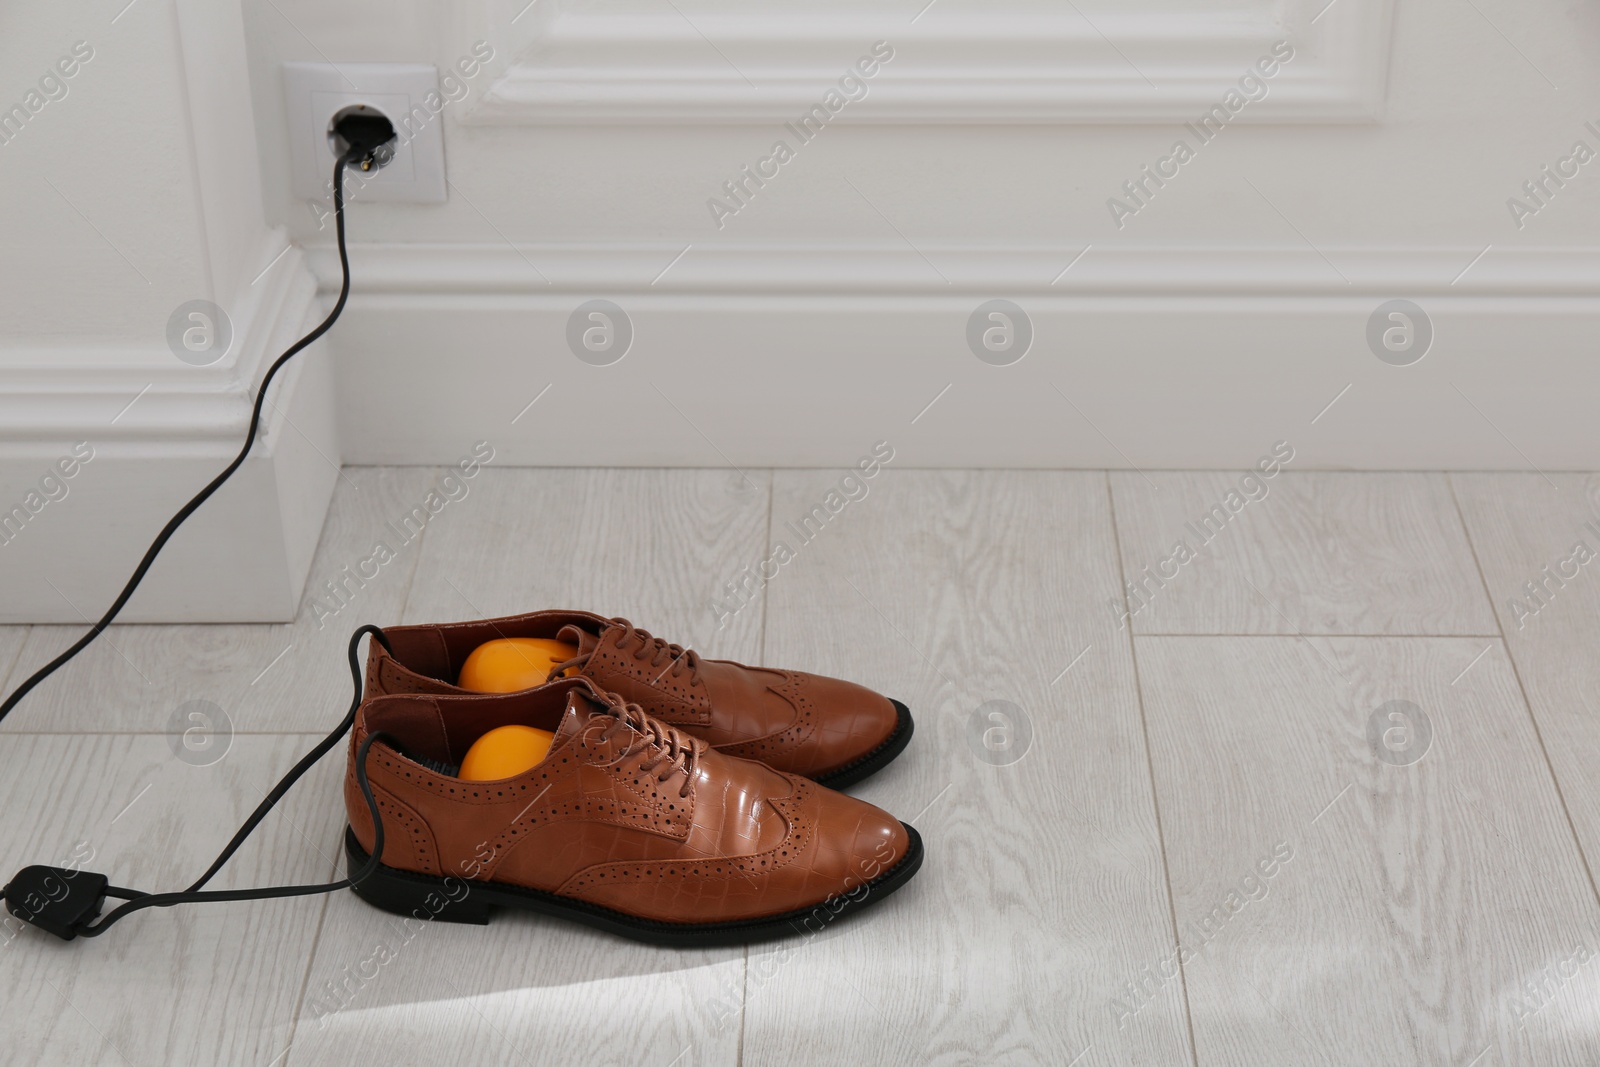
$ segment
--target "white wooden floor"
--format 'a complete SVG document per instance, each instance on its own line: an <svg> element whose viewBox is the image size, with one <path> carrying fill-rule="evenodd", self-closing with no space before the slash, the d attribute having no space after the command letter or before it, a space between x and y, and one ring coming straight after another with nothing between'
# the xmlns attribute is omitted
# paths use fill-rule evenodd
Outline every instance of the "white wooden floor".
<svg viewBox="0 0 1600 1067"><path fill-rule="evenodd" d="M1599 553L1600 477L1284 472L1201 548L1191 524L1238 483L1233 473L941 472L887 469L810 543L799 547L783 526L822 500L838 471L486 471L329 620L311 598L438 482L439 470L353 468L342 481L300 620L291 626L118 627L5 722L0 739L0 867L74 860L129 886L176 889L194 878L274 779L341 715L349 696L342 648L352 627L573 605L622 616L709 654L838 673L906 700L919 719L909 752L856 792L917 824L929 849L921 876L862 921L789 945L701 952L660 951L523 916L410 932L349 895L144 913L99 940L66 943L0 928L0 1063L24 1065L640 1064L984 1063L1208 1065L1596 1065L1600 1046L1600 563L1567 563L1580 540ZM337 759L306 779L215 884L230 887L333 877L343 819ZM210 700L232 721L230 748L207 767L177 759L167 729L175 708ZM769 539L789 540L799 556L721 630L710 604L725 583L766 556ZM72 639L74 627L0 629L0 669L10 686ZM1143 606L1123 625L1124 582L1144 580ZM1166 563L1180 539L1201 550L1185 564Z"/></svg>

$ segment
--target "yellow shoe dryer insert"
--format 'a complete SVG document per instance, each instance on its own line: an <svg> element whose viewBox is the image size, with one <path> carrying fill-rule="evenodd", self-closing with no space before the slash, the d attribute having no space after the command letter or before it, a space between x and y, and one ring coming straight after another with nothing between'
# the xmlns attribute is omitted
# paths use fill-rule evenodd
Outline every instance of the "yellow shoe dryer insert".
<svg viewBox="0 0 1600 1067"><path fill-rule="evenodd" d="M464 663L457 682L461 688L476 692L495 693L515 692L545 684L556 667L579 654L575 645L550 639L508 638L489 641L475 649ZM474 742L465 756L456 777L470 781L492 781L510 778L535 766L545 758L553 741L552 732L521 725L507 725L488 731Z"/></svg>

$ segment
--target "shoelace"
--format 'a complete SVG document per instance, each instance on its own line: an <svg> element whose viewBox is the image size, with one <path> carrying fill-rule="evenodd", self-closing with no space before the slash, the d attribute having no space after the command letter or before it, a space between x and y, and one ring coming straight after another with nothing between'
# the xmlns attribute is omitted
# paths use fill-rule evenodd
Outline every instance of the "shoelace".
<svg viewBox="0 0 1600 1067"><path fill-rule="evenodd" d="M696 652L652 635L647 631L632 624L624 618L618 617L609 621L623 630L616 643L619 650L625 649L630 640L638 639L638 647L634 654L636 660L648 660L650 667L662 666L662 670L651 682L657 681L669 672L675 677L687 670L692 680L698 676L700 658ZM592 651L574 657L554 667L548 675L552 678L561 677L568 668L583 668L593 655Z"/></svg>
<svg viewBox="0 0 1600 1067"><path fill-rule="evenodd" d="M640 772L650 772L665 763L665 772L657 775L658 782L664 783L681 771L684 777L678 793L680 799L688 797L689 787L696 774L701 747L700 743L680 733L677 729L650 716L638 705L625 702L618 694L604 693L604 702L596 713L611 716L615 722L601 735L604 740L611 740L621 727L629 729L643 737L645 747L654 757L647 757L638 764ZM634 750L631 740L617 760L625 759Z"/></svg>

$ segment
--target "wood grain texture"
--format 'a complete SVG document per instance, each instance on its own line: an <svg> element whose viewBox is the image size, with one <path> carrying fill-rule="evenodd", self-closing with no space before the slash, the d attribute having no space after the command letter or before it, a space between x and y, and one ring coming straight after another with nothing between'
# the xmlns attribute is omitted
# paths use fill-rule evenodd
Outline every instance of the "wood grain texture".
<svg viewBox="0 0 1600 1067"><path fill-rule="evenodd" d="M1103 603L1118 592L1118 574L1106 483L1099 473L910 471L889 468L804 546L783 525L822 501L839 472L780 471L775 474L773 535L799 553L768 586L767 662L843 676L903 699L917 717L917 735L897 762L853 791L914 824L924 836L928 857L917 879L861 921L751 956L743 1059L750 1064L871 1063L1178 1064L1190 1061L1182 998L1176 989L1122 1030L1112 1005L1120 985L1163 952L1172 932L1127 637ZM1013 702L1032 727L1031 745L1016 763L994 766L983 753L1015 754L999 733L983 744L983 730L1005 723L973 717L991 699Z"/></svg>
<svg viewBox="0 0 1600 1067"><path fill-rule="evenodd" d="M346 895L330 903L290 1064L296 1067L370 1060L454 1065L564 1063L734 1064L738 1058L745 963L743 949L686 952L655 949L560 922L521 914L500 914L490 927L432 925L412 934L397 920ZM407 622L448 621L551 607L574 607L627 616L650 630L708 653L755 659L759 642L760 604L740 613L719 633L709 603L717 585L760 558L767 521L767 473L749 472L754 488L729 471L489 470L479 476L471 521L429 532L406 613ZM378 968L366 963L381 944L395 958ZM377 976L360 981L364 968Z"/></svg>
<svg viewBox="0 0 1600 1067"><path fill-rule="evenodd" d="M429 532L406 611L405 622L454 621L547 608L579 608L610 616L624 616L645 629L706 654L749 660L757 654L762 611L759 602L739 612L719 630L712 602L720 587L763 556L767 520L769 476L765 471L736 472L731 470L491 469L482 473L474 490L482 496L468 521Z"/></svg>
<svg viewBox="0 0 1600 1067"><path fill-rule="evenodd" d="M36 690L5 721L0 729L37 732L162 731L174 709L191 698L211 700L232 715L236 729L247 732L327 731L342 717L351 695L345 651L350 633L363 622L398 622L422 542L439 531L469 520L478 501L472 494L445 507L407 544L395 529L439 481L442 472L427 468L350 468L341 476L296 622L286 625L115 625ZM33 626L9 684L16 684L75 640L86 627ZM381 539L395 554L370 580L349 579ZM343 598L332 597L324 583L343 583Z"/></svg>
<svg viewBox="0 0 1600 1067"><path fill-rule="evenodd" d="M64 942L6 916L0 934L0 1063L22 1067L40 1064L171 1065L268 1064L286 1048L325 897L281 900L183 906L134 914L97 939ZM309 735L237 736L221 761L202 768L178 760L164 737L144 736L7 736L0 748L0 859L6 875L29 863L67 865L107 874L115 884L151 891L179 890L199 876L273 783L316 739ZM328 880L343 815L329 800L338 796L340 761L332 756L314 768L211 884L216 889Z"/></svg>
<svg viewBox="0 0 1600 1067"><path fill-rule="evenodd" d="M1112 479L1123 558L1129 582L1144 583L1147 599L1134 616L1135 632L1150 634L1493 634L1497 631L1443 475L1307 472L1286 469L1264 484L1267 495L1250 502L1242 490L1233 500L1243 506L1226 521L1201 529L1200 518L1239 489L1242 472L1188 472L1112 473ZM1197 555L1187 563L1168 563L1180 541ZM1146 570L1172 575L1168 580L1145 579Z"/></svg>
<svg viewBox="0 0 1600 1067"><path fill-rule="evenodd" d="M27 640L30 626L18 625L0 627L0 691L9 692L10 687L21 680L16 674L14 669L19 660L21 652Z"/></svg>
<svg viewBox="0 0 1600 1067"><path fill-rule="evenodd" d="M1285 472L1134 618L1136 631L1312 635L1133 638L1117 623L1120 571L1164 558L1184 525L1237 484L1237 474L1127 474L898 471L891 465L806 544L788 528L838 484L840 472L717 470L485 470L322 625L318 587L360 561L441 479L438 469L351 468L343 479L299 621L291 626L120 627L16 711L0 750L3 874L27 862L66 862L81 841L118 883L163 889L188 883L312 736L247 737L248 732L324 727L347 701L344 641L358 622L448 620L563 605L620 615L708 654L839 674L907 700L919 723L908 752L854 792L915 823L928 843L923 873L862 921L766 949L666 953L531 916L500 915L491 927L407 927L350 896L174 909L132 919L105 938L69 945L0 925L0 1064L248 1064L633 1062L669 1065L843 1062L1121 1064L1596 1064L1600 1049L1600 906L1588 873L1600 856L1600 631L1600 559L1531 602L1522 586L1566 558L1600 509L1600 477L1520 475L1368 475ZM333 758L294 792L217 884L254 885L330 877L344 819ZM239 732L226 759L205 769L177 761L163 733L176 706L197 697L221 704ZM1415 700L1434 727L1430 750L1412 766L1378 762L1365 733L1370 712L1388 699ZM79 630L0 627L0 665L11 687ZM797 554L721 628L711 600L768 553L769 535ZM991 699L1017 704L1033 732L1026 755L1007 766L998 722L973 716ZM1498 633L1507 638L1318 636L1333 633ZM1279 842L1293 850L1269 878L1245 881ZM1173 919L1192 958L1172 975Z"/></svg>
<svg viewBox="0 0 1600 1067"><path fill-rule="evenodd" d="M1600 997L1600 911L1584 873L1507 655L1499 641L1444 638L1139 637L1138 662L1180 933L1193 954L1186 968L1199 1064L1589 1064L1600 1052L1594 1005ZM1404 766L1380 760L1367 735L1373 709L1397 699L1414 701L1431 724L1432 739L1421 758ZM1413 721L1411 733L1380 736L1386 752L1417 753L1422 735ZM1277 848L1291 853L1265 877L1257 866ZM1534 1011L1523 986L1549 982ZM1581 951L1588 962L1563 964Z"/></svg>
<svg viewBox="0 0 1600 1067"><path fill-rule="evenodd" d="M330 900L289 1062L294 1067L372 1062L452 1065L632 1063L730 1065L737 1061L744 962L742 949L688 951L653 948L561 922L518 913L499 913L488 926L429 924L415 930L345 893Z"/></svg>
<svg viewBox="0 0 1600 1067"><path fill-rule="evenodd" d="M1537 474L1464 474L1451 477L1485 580L1515 662L1591 872L1600 872L1600 689L1600 535L1600 475L1552 474L1548 480Z"/></svg>

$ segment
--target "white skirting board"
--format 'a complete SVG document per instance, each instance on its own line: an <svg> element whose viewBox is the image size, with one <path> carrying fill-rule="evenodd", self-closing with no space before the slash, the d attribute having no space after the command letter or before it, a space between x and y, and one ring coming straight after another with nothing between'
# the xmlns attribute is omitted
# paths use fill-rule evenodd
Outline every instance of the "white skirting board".
<svg viewBox="0 0 1600 1067"><path fill-rule="evenodd" d="M1297 469L1592 469L1600 465L1600 442L1588 399L1600 394L1600 365L1591 356L1600 316L1600 249L1064 248L564 247L496 245L359 247L353 251L354 296L336 338L341 433L350 463L450 464L482 439L495 445L497 465L847 466L880 439L893 443L897 466L1076 468L1247 468L1280 439L1293 443ZM1011 366L989 366L970 351L965 333L972 311L992 297L1014 301L1031 319L1035 335L1029 354ZM1386 300L1415 300L1436 331L1428 355L1408 367L1382 362L1366 342L1368 319ZM606 367L583 362L568 348L568 320L581 303L600 297L626 311L635 335L626 357ZM326 290L338 276L330 251L314 250L311 260Z"/></svg>
<svg viewBox="0 0 1600 1067"><path fill-rule="evenodd" d="M249 304L231 310L235 335L230 355L214 367L189 368L163 347L145 352L6 352L1 371L6 431L0 443L0 623L87 623L103 614L167 519L229 463L243 442L252 394L270 362L324 315L301 253L291 249ZM120 617L123 622L287 622L295 615L335 483L340 459L331 368L324 341L301 354L275 378L257 444L245 464L174 536Z"/></svg>

